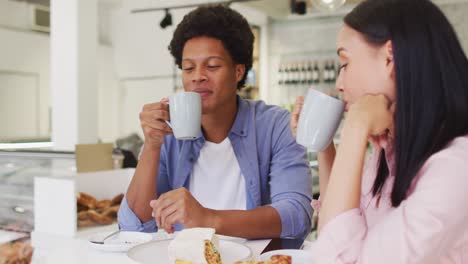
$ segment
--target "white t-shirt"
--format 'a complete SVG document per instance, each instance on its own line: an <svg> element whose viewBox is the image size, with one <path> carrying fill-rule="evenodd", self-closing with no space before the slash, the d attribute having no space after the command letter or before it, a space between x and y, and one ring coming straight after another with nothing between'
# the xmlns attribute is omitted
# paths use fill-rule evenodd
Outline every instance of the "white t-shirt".
<svg viewBox="0 0 468 264"><path fill-rule="evenodd" d="M195 199L204 207L217 210L246 210L246 188L244 176L242 174L236 157L233 150L231 142L228 137L225 140L218 144L206 141L200 152L199 158L195 163L190 178L189 189Z"/></svg>

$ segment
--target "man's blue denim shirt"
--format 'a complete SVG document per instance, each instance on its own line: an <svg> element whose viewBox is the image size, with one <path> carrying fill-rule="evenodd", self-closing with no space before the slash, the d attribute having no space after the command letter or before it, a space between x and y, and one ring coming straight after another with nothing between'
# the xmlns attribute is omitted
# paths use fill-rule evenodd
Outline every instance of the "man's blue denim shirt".
<svg viewBox="0 0 468 264"><path fill-rule="evenodd" d="M311 230L311 217L312 211L311 204L312 188L311 173L307 160L305 148L297 144L289 127L290 113L280 107L268 105L261 101L248 101L238 97L238 112L232 128L228 135L246 183L247 204L245 208L249 210L260 206L269 205L276 209L281 218L282 226L281 237L298 237L305 238ZM189 181L191 172L205 141L202 132L199 137L192 141L186 141L176 140L173 135L166 136L161 152L157 185L157 195L182 187L189 189ZM119 228L123 230L149 232L157 232L157 227L154 220L142 223L129 207L124 197L118 215ZM181 229L182 225L175 225L176 230Z"/></svg>

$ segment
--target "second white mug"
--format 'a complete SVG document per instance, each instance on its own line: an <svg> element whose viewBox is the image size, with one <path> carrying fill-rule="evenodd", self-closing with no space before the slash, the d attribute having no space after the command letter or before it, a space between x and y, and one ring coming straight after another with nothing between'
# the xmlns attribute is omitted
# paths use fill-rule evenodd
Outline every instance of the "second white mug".
<svg viewBox="0 0 468 264"><path fill-rule="evenodd" d="M300 114L296 137L296 141L313 152L323 151L331 142L339 126L344 110L344 103L340 100L315 90L310 89L307 94Z"/></svg>

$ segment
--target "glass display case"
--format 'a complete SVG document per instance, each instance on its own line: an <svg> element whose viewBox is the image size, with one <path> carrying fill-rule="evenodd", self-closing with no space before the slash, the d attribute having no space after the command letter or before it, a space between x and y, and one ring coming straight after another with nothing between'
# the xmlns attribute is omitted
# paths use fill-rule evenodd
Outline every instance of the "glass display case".
<svg viewBox="0 0 468 264"><path fill-rule="evenodd" d="M33 230L34 224L34 178L38 176L59 177L71 177L75 172L75 157L74 153L44 151L0 151L0 229L29 233Z"/></svg>

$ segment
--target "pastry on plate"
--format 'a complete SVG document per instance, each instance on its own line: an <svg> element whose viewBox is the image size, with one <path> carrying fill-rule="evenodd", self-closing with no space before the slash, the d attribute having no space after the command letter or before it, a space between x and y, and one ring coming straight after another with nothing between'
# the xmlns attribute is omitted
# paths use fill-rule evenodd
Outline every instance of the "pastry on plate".
<svg viewBox="0 0 468 264"><path fill-rule="evenodd" d="M186 264L190 263L193 264L221 264L221 257L218 250L219 246L218 242L218 238L215 234L215 230L211 228L192 228L182 230L170 243L168 247L168 251L170 263Z"/></svg>
<svg viewBox="0 0 468 264"><path fill-rule="evenodd" d="M292 262L292 257L288 255L274 255L270 257L271 264L291 264Z"/></svg>

